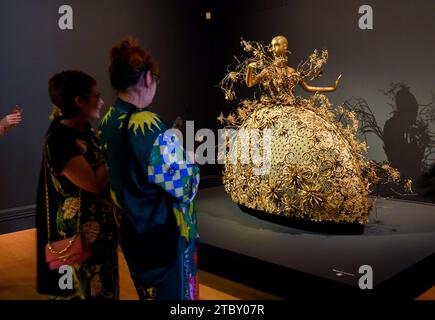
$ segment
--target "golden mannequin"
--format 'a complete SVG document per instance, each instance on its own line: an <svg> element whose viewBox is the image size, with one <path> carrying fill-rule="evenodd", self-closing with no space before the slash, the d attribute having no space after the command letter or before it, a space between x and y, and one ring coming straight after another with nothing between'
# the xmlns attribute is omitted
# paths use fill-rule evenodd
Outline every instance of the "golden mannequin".
<svg viewBox="0 0 435 320"><path fill-rule="evenodd" d="M286 55L288 46L288 40L283 36L280 35L273 38L271 42L272 48L275 58L274 66L281 72L286 72L288 77L297 72L296 70L291 67L287 65L287 59ZM263 80L268 74L268 69L263 69L259 74L254 76L253 72L254 68L258 67L256 63L249 64L247 69L245 81L247 86L251 87L257 84ZM335 83L334 86L328 87L316 87L308 84L302 79L298 82L304 90L308 92L331 92L336 90L338 86L341 76L340 74Z"/></svg>
<svg viewBox="0 0 435 320"><path fill-rule="evenodd" d="M357 114L344 104L338 107L333 105L324 93L336 90L340 76L332 87L316 87L306 84L303 79L316 79L321 74L323 66L327 63L328 53L325 49L320 53L316 50L294 70L287 62L287 39L279 35L272 40L271 45L265 46L258 42L241 40L242 49L250 54L243 59L237 59L238 65L225 76L220 84L226 99L237 102L237 110L225 117L222 112L218 119L228 129L238 132L259 132L246 140L246 134L237 134L223 144L225 150L219 155L225 165L223 175L225 190L234 202L247 208L284 217L307 219L317 223L322 221L358 224L367 224L372 205L368 195L377 184L391 181L398 182L401 175L387 164L379 165L367 157L367 144L358 139L357 132L359 126ZM249 88L259 83L262 87L253 98L237 98L235 88L238 83L245 83ZM296 95L295 88L299 85L308 92L318 92L306 98Z"/></svg>

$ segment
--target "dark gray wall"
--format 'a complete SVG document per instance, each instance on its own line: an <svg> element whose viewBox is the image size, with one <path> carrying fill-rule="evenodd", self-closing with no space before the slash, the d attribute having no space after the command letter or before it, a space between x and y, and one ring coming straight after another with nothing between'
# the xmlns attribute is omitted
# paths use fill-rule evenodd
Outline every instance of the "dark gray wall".
<svg viewBox="0 0 435 320"><path fill-rule="evenodd" d="M73 0L67 2L74 9L74 29L70 31L61 31L58 27L58 8L66 2L53 0L27 1L23 0L11 1L1 0L0 5L0 71L0 116L5 115L13 105L20 104L24 110L24 119L21 125L0 140L0 210L15 207L35 204L36 185L41 162L41 150L42 138L49 124L48 116L52 110L47 91L47 79L54 73L67 69L79 69L88 73L96 78L107 107L115 98L108 79L108 56L111 46L127 35L137 36L159 63L161 75L161 83L153 107L164 119L170 122L187 107L192 115L199 106L201 79L197 56L201 41L198 31L201 18L198 1L141 0L99 0L95 1Z"/></svg>
<svg viewBox="0 0 435 320"><path fill-rule="evenodd" d="M327 1L245 0L234 1L220 0L207 1L133 0L98 0L94 1L74 0L67 2L74 8L74 31L61 31L58 27L58 9L64 2L52 0L30 1L21 0L13 1L0 0L0 81L2 85L0 97L0 115L4 115L15 103L24 107L24 119L21 125L0 141L0 210L34 204L37 178L40 166L42 138L49 124L48 117L51 107L47 92L47 79L54 73L65 69L78 68L96 77L107 106L113 101L114 95L110 87L107 73L109 48L127 34L136 35L159 62L162 79L153 108L170 123L179 114L194 120L196 129L203 127L217 128L216 118L221 111L229 111L233 106L224 101L221 93L216 86L224 75L228 65L235 62L233 56L241 54L240 38L268 43L274 35L283 34L290 40L289 48L293 53L289 58L289 63L295 66L316 48L329 50L330 58L323 77L313 83L318 85L331 84L339 73L344 74L339 91L328 95L333 103L339 104L353 96L365 98L373 110L381 127L392 114L387 100L382 91L387 90L391 82L405 82L420 103L428 102L435 91L434 80L435 60L435 21L433 17L435 2L423 0L347 1L331 0ZM372 5L374 12L374 30L363 31L358 28L358 7L363 4ZM379 161L386 159L380 139L369 136L370 157ZM220 172L220 166L206 166L202 172ZM205 22L203 9L211 9L213 19Z"/></svg>
<svg viewBox="0 0 435 320"><path fill-rule="evenodd" d="M243 56L243 51L239 44L241 36L246 40L255 40L267 45L275 35L282 34L289 39L289 49L292 53L289 57L289 64L295 67L315 49L328 49L329 57L324 76L314 81L313 85L331 85L338 75L342 74L342 81L338 90L327 95L336 106L353 97L364 98L372 110L379 126L383 129L386 120L392 117L392 108L387 104L392 101L383 93L390 88L390 83L404 82L420 104L427 104L435 93L435 18L435 1L385 0L372 1L350 0L327 0L298 1L282 0L258 1L209 1L217 17L209 26L214 37L209 50L213 68L214 83L218 83L225 74L227 65L236 63L233 56ZM373 8L374 22L374 30L362 30L358 28L359 7L366 4ZM374 135L368 135L369 157L377 161L387 160L382 141ZM224 101L223 96L219 91L209 92L216 103L215 111L217 115L222 109L229 111L235 107ZM431 122L430 130L435 133L435 123ZM404 151L403 157L404 161L411 156ZM305 96L308 94L299 89L298 93ZM428 164L433 163L434 154ZM435 147L434 135L431 141Z"/></svg>

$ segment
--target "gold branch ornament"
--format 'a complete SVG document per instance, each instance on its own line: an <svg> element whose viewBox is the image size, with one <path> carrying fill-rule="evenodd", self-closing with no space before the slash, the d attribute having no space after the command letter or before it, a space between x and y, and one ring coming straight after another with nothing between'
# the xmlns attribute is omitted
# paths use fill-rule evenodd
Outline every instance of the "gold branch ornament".
<svg viewBox="0 0 435 320"><path fill-rule="evenodd" d="M269 46L264 46L257 42L241 40L242 47L249 56L225 76L220 85L226 99L230 101L237 99L235 88L238 83L251 87L259 85L259 98L239 100L237 111L226 116L222 114L218 117L218 121L229 129L237 131L231 139L226 139L237 147L225 148L223 180L226 191L234 202L252 209L289 217L308 219L314 221L326 221L356 223L366 224L371 207L368 196L376 184L385 181L400 181L400 174L386 163L380 165L367 158L367 145L357 140L358 121L354 113L343 106L333 106L323 93L336 90L341 78L341 74L332 86L322 87L315 87L304 81L305 78L312 80L322 75L322 67L327 63L328 51L315 51L295 69L287 65L288 41L284 36L276 36ZM307 99L295 94L295 89L299 84L305 91L315 93ZM241 141L241 132L260 132L248 141ZM407 181L404 186L411 191L411 182ZM266 164L267 170L257 170ZM269 157L261 157L268 151ZM265 131L270 133L266 140ZM253 161L247 162L248 157Z"/></svg>

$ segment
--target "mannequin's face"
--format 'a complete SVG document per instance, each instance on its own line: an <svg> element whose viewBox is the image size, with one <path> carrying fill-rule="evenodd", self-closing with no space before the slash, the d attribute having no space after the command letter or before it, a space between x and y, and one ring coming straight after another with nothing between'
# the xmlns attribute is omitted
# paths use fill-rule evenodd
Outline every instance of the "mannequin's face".
<svg viewBox="0 0 435 320"><path fill-rule="evenodd" d="M275 56L279 57L285 55L285 52L286 54L288 44L286 39L280 36L280 37L274 37L271 43L273 52Z"/></svg>

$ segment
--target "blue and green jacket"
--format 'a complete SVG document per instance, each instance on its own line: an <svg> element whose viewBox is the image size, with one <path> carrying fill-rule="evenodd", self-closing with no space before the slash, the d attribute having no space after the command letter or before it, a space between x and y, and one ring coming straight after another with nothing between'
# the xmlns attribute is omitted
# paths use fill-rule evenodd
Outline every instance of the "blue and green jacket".
<svg viewBox="0 0 435 320"><path fill-rule="evenodd" d="M196 216L194 199L198 189L199 179L199 169L197 165L190 163L186 158L186 154L177 136L173 130L169 130L158 115L146 109L138 109L133 105L118 98L114 104L110 107L101 122L99 132L103 154L108 166L112 200L124 216L128 218L138 234L144 234L150 231L158 225L163 225L168 214L174 214L178 225L181 237L186 245L197 239ZM123 141L122 129L128 112L132 112L128 125L128 141Z"/></svg>

